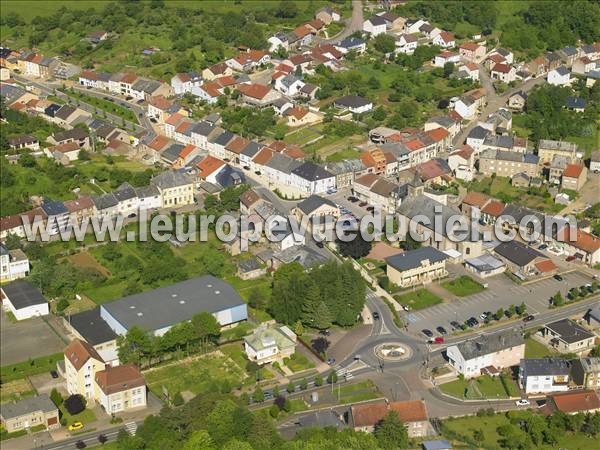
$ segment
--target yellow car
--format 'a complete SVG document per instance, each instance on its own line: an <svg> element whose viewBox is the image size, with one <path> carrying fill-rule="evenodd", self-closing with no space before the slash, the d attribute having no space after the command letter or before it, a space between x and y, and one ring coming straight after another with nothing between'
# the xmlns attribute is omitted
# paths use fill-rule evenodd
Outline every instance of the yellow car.
<svg viewBox="0 0 600 450"><path fill-rule="evenodd" d="M84 426L82 422L76 421L78 422L73 422L72 424L68 426L68 429L71 431L79 430L83 428Z"/></svg>

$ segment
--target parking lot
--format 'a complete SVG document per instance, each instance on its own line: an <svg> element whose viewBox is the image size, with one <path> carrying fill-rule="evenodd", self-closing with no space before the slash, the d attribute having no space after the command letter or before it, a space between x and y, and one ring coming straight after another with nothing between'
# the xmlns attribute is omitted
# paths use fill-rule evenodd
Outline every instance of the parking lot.
<svg viewBox="0 0 600 450"><path fill-rule="evenodd" d="M26 320L19 323L13 323L9 321L4 310L0 314L0 358L2 366L8 365L20 362L28 359L56 353L62 351L65 346L63 342L44 320L38 317Z"/></svg>
<svg viewBox="0 0 600 450"><path fill-rule="evenodd" d="M570 288L583 285L591 282L592 278L582 272L574 272L563 275L563 281L558 281L553 278L546 279L526 285L518 285L504 275L499 275L485 280L489 288L477 294L436 305L423 310L410 312L407 316L409 324L409 331L418 333L423 329L435 330L436 326L442 326L451 331L450 321L456 321L462 323L470 317L478 318L483 312L490 311L494 313L501 307L506 309L512 304L518 305L523 301L527 306L527 311L531 314L536 314L547 311L549 305L548 301L557 291L561 291L564 297Z"/></svg>

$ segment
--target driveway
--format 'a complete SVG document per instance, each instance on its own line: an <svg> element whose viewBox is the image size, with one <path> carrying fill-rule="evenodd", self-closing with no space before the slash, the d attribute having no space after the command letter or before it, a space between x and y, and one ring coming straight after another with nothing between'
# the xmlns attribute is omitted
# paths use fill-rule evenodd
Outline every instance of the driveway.
<svg viewBox="0 0 600 450"><path fill-rule="evenodd" d="M339 42L352 34L357 31L361 31L363 26L364 19L363 18L363 14L362 1L358 0L353 0L352 3L353 8L351 17L342 31L336 35L329 38L320 40L320 42L325 43Z"/></svg>
<svg viewBox="0 0 600 450"><path fill-rule="evenodd" d="M56 334L43 319L38 317L15 323L9 321L4 310L0 315L0 357L2 366L17 363L32 358L53 354L62 351L65 346L64 342Z"/></svg>

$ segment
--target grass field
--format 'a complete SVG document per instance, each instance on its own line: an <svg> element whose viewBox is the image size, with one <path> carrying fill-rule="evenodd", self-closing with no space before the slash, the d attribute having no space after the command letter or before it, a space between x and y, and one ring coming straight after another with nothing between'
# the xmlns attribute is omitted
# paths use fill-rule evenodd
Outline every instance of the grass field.
<svg viewBox="0 0 600 450"><path fill-rule="evenodd" d="M235 360L227 354L215 352L210 354L192 358L178 362L170 363L164 366L151 369L144 372L147 384L152 392L162 398L162 386L166 387L171 395L177 392L189 391L196 395L212 391L224 382L228 382L232 386L239 386L247 377L245 370L238 364L239 356L234 356Z"/></svg>
<svg viewBox="0 0 600 450"><path fill-rule="evenodd" d="M455 380L451 382L439 385L441 391L449 395L459 398L473 399L484 398L488 399L503 398L507 398L510 396L518 396L519 389L513 380L507 379L509 392L507 392L499 377L493 377L486 375L470 380Z"/></svg>
<svg viewBox="0 0 600 450"><path fill-rule="evenodd" d="M382 395L378 390L374 383L370 380L367 380L362 382L349 385L345 385L341 386L337 389L334 388L334 395L339 393L339 402L343 404L346 403L352 403L375 399L382 397Z"/></svg>
<svg viewBox="0 0 600 450"><path fill-rule="evenodd" d="M560 355L557 351L550 349L543 344L530 337L525 340L525 358L542 358L554 356Z"/></svg>
<svg viewBox="0 0 600 450"><path fill-rule="evenodd" d="M442 302L442 299L429 291L423 288L412 292L400 295L395 295L394 298L395 300L404 305L408 305L411 309L416 310L425 308L433 306Z"/></svg>
<svg viewBox="0 0 600 450"><path fill-rule="evenodd" d="M314 364L304 355L296 352L291 357L284 360L285 364L288 368L294 372L298 372L309 369L313 368Z"/></svg>
<svg viewBox="0 0 600 450"><path fill-rule="evenodd" d="M442 283L442 287L457 296L462 297L470 295L475 294L484 290L483 286L468 276L460 276L459 278L449 281Z"/></svg>
<svg viewBox="0 0 600 450"><path fill-rule="evenodd" d="M327 156L326 161L329 162L338 162L350 159L360 159L361 152L352 148L346 148L346 149L338 151L334 153Z"/></svg>
<svg viewBox="0 0 600 450"><path fill-rule="evenodd" d="M23 398L32 396L36 395L36 391L31 384L28 379L22 378L24 379L19 379L5 383L0 386L0 403L4 403L13 401L17 401Z"/></svg>
<svg viewBox="0 0 600 450"><path fill-rule="evenodd" d="M69 414L67 410L62 405L59 407L61 418L65 418L67 422L66 426L68 426L75 422L81 422L84 424L84 428L81 430L76 431L86 431L85 426L92 422L96 420L96 418L92 410L86 409L80 413L73 415Z"/></svg>
<svg viewBox="0 0 600 450"><path fill-rule="evenodd" d="M473 442L477 448L492 449L497 449L502 448L499 442L501 438L497 433L497 429L502 426L508 425L512 422L503 414L496 414L498 415L480 417L474 416L458 418L454 418L444 421L444 428L451 432L451 436L459 438L462 436L468 442ZM534 447L537 449L546 450L562 448L569 449L588 449L597 448L597 438L589 437L581 433L574 434L570 433L558 434L558 442L554 445L538 445ZM476 430L480 430L483 437L483 441L478 441L473 438L473 434ZM523 419L532 413L523 411ZM468 445L467 448L474 448L473 445Z"/></svg>
<svg viewBox="0 0 600 450"><path fill-rule="evenodd" d="M35 375L56 369L56 363L64 357L62 352L33 359L31 359L15 364L3 366L0 369L0 377L3 383L20 379L22 379L28 376Z"/></svg>

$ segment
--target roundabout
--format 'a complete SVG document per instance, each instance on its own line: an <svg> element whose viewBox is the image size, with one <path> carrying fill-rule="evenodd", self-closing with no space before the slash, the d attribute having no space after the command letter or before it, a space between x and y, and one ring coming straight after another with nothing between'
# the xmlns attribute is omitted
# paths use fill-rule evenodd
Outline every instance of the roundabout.
<svg viewBox="0 0 600 450"><path fill-rule="evenodd" d="M388 361L401 361L409 359L412 355L412 349L407 345L403 343L395 342L388 342L376 345L373 350L377 358Z"/></svg>

